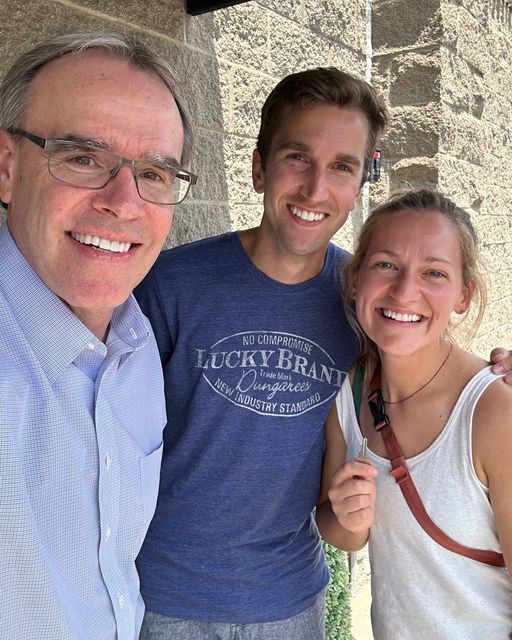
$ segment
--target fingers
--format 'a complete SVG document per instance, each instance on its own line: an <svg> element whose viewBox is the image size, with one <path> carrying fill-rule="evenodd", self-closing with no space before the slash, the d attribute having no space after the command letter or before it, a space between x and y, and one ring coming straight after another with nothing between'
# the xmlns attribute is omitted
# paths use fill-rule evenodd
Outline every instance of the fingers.
<svg viewBox="0 0 512 640"><path fill-rule="evenodd" d="M501 360L509 355L509 351L508 350L504 348L498 347L499 348L494 348L491 352L491 357L490 355L491 362L495 363Z"/></svg>
<svg viewBox="0 0 512 640"><path fill-rule="evenodd" d="M366 479L370 479L374 478L378 475L378 471L370 463L353 460L346 463L339 468L333 476L332 483L337 484L355 477Z"/></svg>
<svg viewBox="0 0 512 640"><path fill-rule="evenodd" d="M356 461L352 461L344 465L334 474L328 494L332 509L339 523L346 529L355 533L363 531L369 528L373 522L376 496L376 488L374 480L377 474L377 470L369 464Z"/></svg>
<svg viewBox="0 0 512 640"><path fill-rule="evenodd" d="M495 364L492 368L493 373L498 374L507 373L503 380L508 384L512 384L512 352L502 348L495 348L491 353L491 362Z"/></svg>

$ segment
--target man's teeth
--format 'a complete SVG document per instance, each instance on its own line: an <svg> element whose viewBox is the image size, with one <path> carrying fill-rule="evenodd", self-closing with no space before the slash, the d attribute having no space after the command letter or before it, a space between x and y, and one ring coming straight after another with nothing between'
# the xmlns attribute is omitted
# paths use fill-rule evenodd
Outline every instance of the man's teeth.
<svg viewBox="0 0 512 640"><path fill-rule="evenodd" d="M314 213L306 210L302 210L295 206L291 206L291 211L293 215L307 221L319 221L325 219L325 214L321 213Z"/></svg>
<svg viewBox="0 0 512 640"><path fill-rule="evenodd" d="M404 314L394 312L394 311L383 309L382 312L385 317L393 319L400 322L416 322L420 321L422 316L417 314L408 314L404 313Z"/></svg>
<svg viewBox="0 0 512 640"><path fill-rule="evenodd" d="M82 234L70 232L70 235L79 242L86 245L92 245L104 250L114 252L125 253L130 249L131 243L127 242L111 241L107 239L96 236L92 236L87 234Z"/></svg>

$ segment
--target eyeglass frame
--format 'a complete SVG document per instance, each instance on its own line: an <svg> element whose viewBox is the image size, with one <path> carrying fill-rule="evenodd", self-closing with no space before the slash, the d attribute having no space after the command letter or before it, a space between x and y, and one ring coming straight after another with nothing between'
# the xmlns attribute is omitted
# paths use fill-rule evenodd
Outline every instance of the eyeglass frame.
<svg viewBox="0 0 512 640"><path fill-rule="evenodd" d="M44 138L28 132L20 128L11 128L7 131L12 135L18 135L24 137L38 146L48 155L48 170L50 174L55 180L72 187L84 189L99 190L105 187L119 172L124 164L131 167L138 195L143 201L164 206L171 206L179 204L184 201L188 194L191 186L197 184L198 176L177 166L176 169L176 178L188 183L188 188L183 197L176 202L165 203L149 200L141 195L139 190L138 177L136 170L137 166L143 164L147 164L148 160L135 160L129 159L107 149L88 143L82 143L85 149L90 149L105 152L112 156L116 160L117 164L109 172L109 177L103 185L96 187L84 185L77 185L66 181L54 175L50 168L50 161L52 148L56 143L73 144L80 144L76 141L63 138ZM180 173L187 177L180 177Z"/></svg>

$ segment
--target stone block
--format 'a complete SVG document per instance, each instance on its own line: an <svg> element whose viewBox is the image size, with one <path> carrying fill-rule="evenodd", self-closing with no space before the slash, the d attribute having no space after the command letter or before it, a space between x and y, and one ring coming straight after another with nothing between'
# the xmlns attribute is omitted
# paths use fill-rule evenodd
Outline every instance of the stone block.
<svg viewBox="0 0 512 640"><path fill-rule="evenodd" d="M137 0L124 0L120 2L116 0L80 0L80 9L88 10L97 16L107 20L112 21L110 27L115 28L114 23L118 21L128 28L132 27L142 30L149 30L154 33L158 33L166 37L183 41L185 33L185 14L184 3L178 2L163 2L159 0L145 0L141 2Z"/></svg>
<svg viewBox="0 0 512 640"><path fill-rule="evenodd" d="M439 190L446 194L456 202L460 206L464 208L469 208L474 203L478 203L484 200L487 194L484 183L482 179L482 167L474 165L453 155L446 153L439 153L438 160Z"/></svg>
<svg viewBox="0 0 512 640"><path fill-rule="evenodd" d="M230 205L230 212L231 228L234 230L238 230L252 228L258 226L260 223L263 212L263 197L259 196L261 203L259 204L247 205L234 203Z"/></svg>
<svg viewBox="0 0 512 640"><path fill-rule="evenodd" d="M330 41L284 17L274 15L272 24L269 33L270 50L269 67L269 73L277 78L281 78L291 73L304 69L326 65L330 55Z"/></svg>
<svg viewBox="0 0 512 640"><path fill-rule="evenodd" d="M265 75L243 69L237 66L232 66L230 76L230 117L228 125L228 131L254 138L258 135L261 117L261 109L265 100L278 81Z"/></svg>
<svg viewBox="0 0 512 640"><path fill-rule="evenodd" d="M215 55L220 59L225 59L258 71L268 72L270 66L269 59L268 12L255 2L247 2L213 12L213 25L212 32Z"/></svg>
<svg viewBox="0 0 512 640"><path fill-rule="evenodd" d="M510 295L504 294L495 289L494 285L491 282L492 297L486 309L486 322L482 328L483 330L492 328L492 332L497 332L498 335L495 334L495 341L500 337L500 327L511 326L510 316L506 309L511 309L512 303ZM490 343L492 347L501 346L510 346L511 338L509 333L505 336L501 336L501 340ZM486 356L488 357L490 349Z"/></svg>
<svg viewBox="0 0 512 640"><path fill-rule="evenodd" d="M458 4L472 15L475 20L476 20L485 27L487 24L489 17L489 3L485 2L482 2L482 0L458 0ZM450 0L444 0L444 4L446 7Z"/></svg>
<svg viewBox="0 0 512 640"><path fill-rule="evenodd" d="M391 70L394 59L394 56L384 55L386 56L375 56L372 58L371 77L371 83L377 92L384 100L388 108L390 107L390 99L389 95L391 86Z"/></svg>
<svg viewBox="0 0 512 640"><path fill-rule="evenodd" d="M391 160L396 160L411 157L433 157L439 150L439 133L441 126L441 111L438 104L433 103L422 107L399 107L391 110L390 123L381 143L384 156Z"/></svg>
<svg viewBox="0 0 512 640"><path fill-rule="evenodd" d="M501 242L496 242L492 244L483 245L481 248L482 260L489 275L489 279L494 290L495 289L498 276L506 281L502 291L510 293L510 262L512 258L512 243Z"/></svg>
<svg viewBox="0 0 512 640"><path fill-rule="evenodd" d="M502 271L506 273L510 276L510 266L512 254L512 244L501 242L494 242L496 243L482 244L481 247L481 251L483 260L487 272L493 273Z"/></svg>
<svg viewBox="0 0 512 640"><path fill-rule="evenodd" d="M482 127L481 137L485 144L481 148L482 155L489 154L493 155L497 158L502 159L503 163L503 168L509 169L509 162L510 146L512 142L511 134L512 130L508 123L486 121ZM508 175L510 176L510 171Z"/></svg>
<svg viewBox="0 0 512 640"><path fill-rule="evenodd" d="M511 217L502 215L498 209L494 215L483 215L478 226L478 233L480 242L484 245L490 246L497 243L506 243L510 245L512 242L512 221ZM507 286L510 288L510 284Z"/></svg>
<svg viewBox="0 0 512 640"><path fill-rule="evenodd" d="M494 22L490 22L487 32L487 42L488 51L493 53L488 57L490 58L489 63L496 63L500 68L508 66L512 57L512 52L510 48L510 28L512 25L512 9L509 10L511 24L505 29L500 28L500 26Z"/></svg>
<svg viewBox="0 0 512 640"><path fill-rule="evenodd" d="M512 210L512 187L510 183L501 183L494 180L492 175L487 181L482 180L482 192L484 196L481 207L481 214L485 216L484 221L490 217L496 217L511 218L509 211ZM492 244L494 240L482 237L482 244L488 243Z"/></svg>
<svg viewBox="0 0 512 640"><path fill-rule="evenodd" d="M482 323L477 336L471 345L471 351L481 357L488 360L492 348L503 345L510 346L510 336L512 332L512 324L507 324L500 326L491 322L489 324L486 322ZM489 308L486 312L486 319L490 314Z"/></svg>
<svg viewBox="0 0 512 640"><path fill-rule="evenodd" d="M365 78L366 65L366 61L363 55L356 52L351 49L347 49L338 43L330 42L329 45L329 54L328 59L321 64L321 66L332 66L362 78Z"/></svg>
<svg viewBox="0 0 512 640"><path fill-rule="evenodd" d="M511 93L507 92L507 86L501 86L495 83L486 86L485 102L482 116L485 121L491 122L502 126L507 125L512 111L512 97Z"/></svg>
<svg viewBox="0 0 512 640"><path fill-rule="evenodd" d="M411 158L398 161L391 166L389 174L389 186L391 191L407 188L421 188L438 189L439 175L438 167L436 158Z"/></svg>
<svg viewBox="0 0 512 640"><path fill-rule="evenodd" d="M409 105L414 106L426 105L432 102L438 102L440 94L441 60L440 52L436 47L431 50L418 52L410 52L395 55L390 66L389 89L389 101L392 107Z"/></svg>
<svg viewBox="0 0 512 640"><path fill-rule="evenodd" d="M252 153L255 147L256 140L250 138L234 135L226 135L224 142L224 163L226 180L229 186L228 193L228 200L230 204L254 204L259 202L259 197L254 190L252 184Z"/></svg>
<svg viewBox="0 0 512 640"><path fill-rule="evenodd" d="M454 110L461 111L466 111L476 117L481 118L485 107L486 91L485 81L482 75L473 68L463 59L456 56L451 50L443 49L441 53L442 63L442 83L441 98L443 102L448 103Z"/></svg>
<svg viewBox="0 0 512 640"><path fill-rule="evenodd" d="M309 4L311 0L265 0L260 4L264 4L266 8L278 14L278 15L286 17L300 24L304 24L305 5ZM270 17L271 21L272 17Z"/></svg>
<svg viewBox="0 0 512 640"><path fill-rule="evenodd" d="M383 171L381 174L381 179L375 183L369 183L368 188L368 199L365 205L363 213L363 219L365 219L371 210L372 210L377 206L383 203L389 196L392 190L390 182L390 172L389 167L390 163L385 161L383 164Z"/></svg>
<svg viewBox="0 0 512 640"><path fill-rule="evenodd" d="M20 54L53 35L66 31L80 31L92 29L104 29L109 28L124 32L128 31L125 25L120 25L109 22L108 17L95 15L90 12L83 11L77 6L67 6L55 2L40 0L31 0L22 3L12 0L1 0L0 5L0 40L2 44L2 55L0 61L0 76L6 71Z"/></svg>
<svg viewBox="0 0 512 640"><path fill-rule="evenodd" d="M487 45L488 33L473 15L459 5L454 5L450 3L446 3L443 7L443 43L455 51L457 56L463 59L475 69L483 73L488 72L490 65L489 53ZM478 42L478 46L474 45Z"/></svg>
<svg viewBox="0 0 512 640"><path fill-rule="evenodd" d="M216 130L222 130L224 126L225 105L222 100L221 91L222 85L219 75L219 69L215 58L201 52L193 51L187 47L176 47L170 43L164 43L167 48L175 48L176 53L168 52L169 59L175 59L177 66L177 74L180 80L180 93L190 113L194 127L201 127Z"/></svg>
<svg viewBox="0 0 512 640"><path fill-rule="evenodd" d="M224 152L224 134L205 129L196 129L196 140L194 158L192 165L194 173L198 174L198 182L192 189L190 196L187 196L187 202L196 200L208 202L226 202L229 197L228 179L226 170Z"/></svg>
<svg viewBox="0 0 512 640"><path fill-rule="evenodd" d="M194 16L186 15L184 23L185 29L186 44L195 50L215 55L215 50L216 40L214 36L214 12Z"/></svg>
<svg viewBox="0 0 512 640"><path fill-rule="evenodd" d="M374 53L379 54L389 51L393 51L438 43L442 31L441 0L374 0L373 8L372 38Z"/></svg>
<svg viewBox="0 0 512 640"><path fill-rule="evenodd" d="M344 225L336 232L332 238L333 243L349 251L353 251L356 236L360 226L359 224L356 231L353 223L360 220L360 215L354 210L348 217Z"/></svg>
<svg viewBox="0 0 512 640"><path fill-rule="evenodd" d="M167 239L166 246L168 248L223 233L230 230L230 224L228 208L227 204L221 205L214 205L204 202L200 203L187 200L177 206L175 211L172 229Z"/></svg>
<svg viewBox="0 0 512 640"><path fill-rule="evenodd" d="M359 52L364 52L366 48L367 19L366 15L367 9L367 0L354 0L348 3L343 0L317 0L313 2L306 2L304 7L305 19L305 26L309 27L312 31L328 37L346 47Z"/></svg>
<svg viewBox="0 0 512 640"><path fill-rule="evenodd" d="M439 144L439 148L441 152L445 152L473 164L481 164L483 151L486 147L486 142L483 129L480 125L480 120L464 112L453 111L449 106L444 104Z"/></svg>

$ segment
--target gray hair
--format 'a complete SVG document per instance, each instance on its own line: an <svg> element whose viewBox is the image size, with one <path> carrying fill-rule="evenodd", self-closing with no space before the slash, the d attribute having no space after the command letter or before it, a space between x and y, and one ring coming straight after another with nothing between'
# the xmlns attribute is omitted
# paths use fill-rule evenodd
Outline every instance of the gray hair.
<svg viewBox="0 0 512 640"><path fill-rule="evenodd" d="M177 92L175 75L170 65L159 55L138 40L120 33L103 31L91 32L66 33L55 36L23 54L14 64L7 73L0 84L0 127L9 130L19 129L25 110L27 93L31 83L43 66L60 57L70 54L77 54L92 49L102 50L123 59L136 68L156 76L166 85L175 101L180 114L184 132L184 139L181 163L185 166L191 160L193 139L190 121L185 108Z"/></svg>

